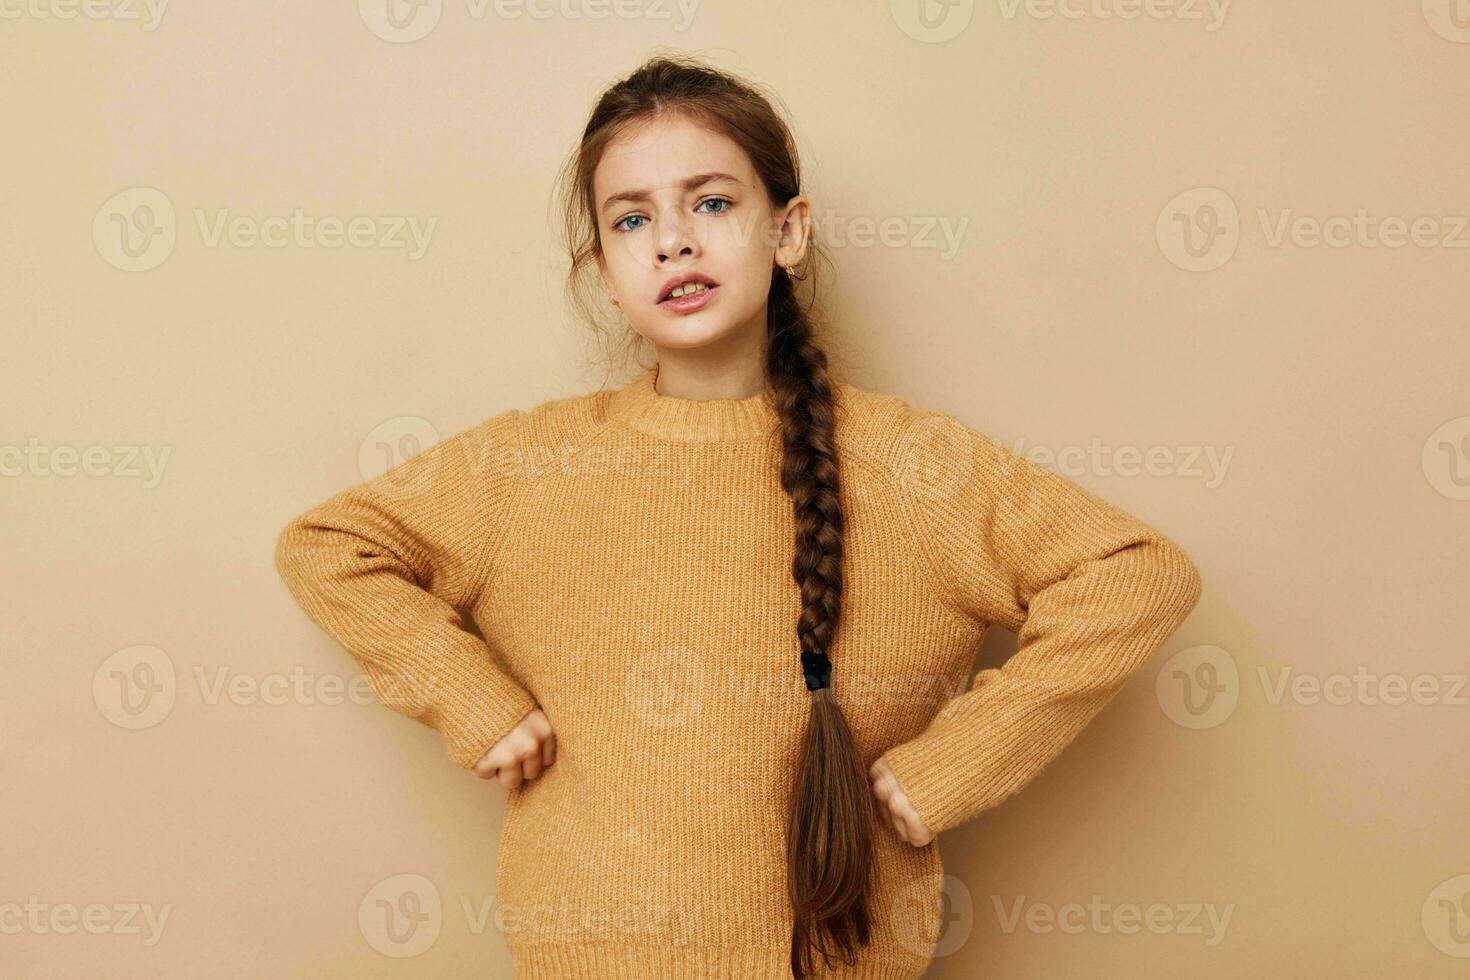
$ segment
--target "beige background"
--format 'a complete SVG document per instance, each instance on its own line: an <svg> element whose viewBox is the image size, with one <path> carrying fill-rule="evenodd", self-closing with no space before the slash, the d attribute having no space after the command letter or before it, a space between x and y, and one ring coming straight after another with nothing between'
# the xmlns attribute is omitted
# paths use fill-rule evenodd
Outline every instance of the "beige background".
<svg viewBox="0 0 1470 980"><path fill-rule="evenodd" d="M833 357L848 379L960 417L1037 458L1159 527L1189 549L1207 584L1194 616L1053 767L1012 801L943 837L952 916L931 977L1453 977L1470 970L1466 649L1470 420L1464 93L1470 78L1470 6L1463 1L1326 4L1085 3L956 5L929 29L909 4L707 2L686 14L649 0L602 19L575 5L539 19L452 0L422 39L396 41L372 4L177 3L150 29L142 3L0 2L0 271L4 702L0 949L7 976L451 977L510 973L502 938L488 920L504 791L449 765L432 731L320 685L361 679L345 652L308 622L274 575L270 549L287 518L370 473L379 443L405 451L503 410L601 387L601 363L564 304L548 199L554 174L600 88L658 48L699 52L774 88L791 112L828 254ZM317 219L437 218L427 249L209 243L219 212L257 224L298 208ZM439 916L401 943L378 923L406 886L438 897ZM167 231L130 258L118 220ZM1312 224L1364 216L1329 245ZM995 663L1015 646L999 631L981 661ZM852 234L854 220L889 229L882 240Z"/></svg>

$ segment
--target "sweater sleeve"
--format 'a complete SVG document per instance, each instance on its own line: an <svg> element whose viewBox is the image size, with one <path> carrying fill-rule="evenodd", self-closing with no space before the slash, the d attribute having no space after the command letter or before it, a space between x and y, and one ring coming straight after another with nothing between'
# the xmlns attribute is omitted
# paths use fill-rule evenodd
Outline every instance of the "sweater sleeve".
<svg viewBox="0 0 1470 980"><path fill-rule="evenodd" d="M433 445L369 481L340 492L290 521L278 537L273 557L280 577L309 618L343 645L362 668L378 699L391 709L441 732L449 759L467 770L536 705L532 695L493 662L488 644L464 627L459 610L483 588L486 570L505 535L509 504L520 477L519 410L509 410Z"/></svg>
<svg viewBox="0 0 1470 980"><path fill-rule="evenodd" d="M915 810L934 834L971 819L1019 790L1061 752L1188 615L1201 596L1201 577L1188 555L1170 539L1101 498L943 412L912 412L895 449L894 469L927 561L950 605L979 624L999 623L1018 634L1018 649L1002 666L979 671L967 690L944 703L923 732L886 752L886 759Z"/></svg>

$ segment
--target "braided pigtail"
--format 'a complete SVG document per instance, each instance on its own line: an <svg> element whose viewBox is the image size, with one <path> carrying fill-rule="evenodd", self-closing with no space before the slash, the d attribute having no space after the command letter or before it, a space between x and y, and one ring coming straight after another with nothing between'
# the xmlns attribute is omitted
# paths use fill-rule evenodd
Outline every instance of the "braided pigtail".
<svg viewBox="0 0 1470 980"><path fill-rule="evenodd" d="M812 342L810 327L796 299L789 270L774 274L768 310L768 371L780 416L783 450L780 479L793 504L796 533L792 574L801 590L802 610L796 625L811 711L801 744L790 798L787 824L788 890L794 913L790 966L796 979L811 973L813 950L829 965L834 951L851 965L858 946L869 942L868 894L873 863L873 819L871 789L843 712L832 696L828 653L839 620L842 588L843 517L838 498L839 474L832 395L825 352Z"/></svg>

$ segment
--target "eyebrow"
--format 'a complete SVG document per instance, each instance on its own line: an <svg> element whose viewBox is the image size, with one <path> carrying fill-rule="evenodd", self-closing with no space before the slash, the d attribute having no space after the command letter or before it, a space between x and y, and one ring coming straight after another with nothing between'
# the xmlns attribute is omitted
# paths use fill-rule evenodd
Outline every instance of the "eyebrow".
<svg viewBox="0 0 1470 980"><path fill-rule="evenodd" d="M738 184L742 182L732 175L724 172L709 172L689 176L679 183L686 192L694 189L704 184L716 181L726 181ZM622 201L639 202L650 200L650 190L638 189L619 192L610 196L604 201L601 210L605 212L614 204Z"/></svg>

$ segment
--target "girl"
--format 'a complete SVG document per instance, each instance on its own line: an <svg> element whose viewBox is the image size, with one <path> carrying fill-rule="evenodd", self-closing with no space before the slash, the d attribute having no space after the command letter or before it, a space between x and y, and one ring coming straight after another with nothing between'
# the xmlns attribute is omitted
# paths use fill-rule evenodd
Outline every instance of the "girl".
<svg viewBox="0 0 1470 980"><path fill-rule="evenodd" d="M298 516L278 538L278 572L307 613L356 657L383 703L440 731L452 762L509 789L496 875L497 921L522 977L914 978L925 972L940 932L943 870L935 837L1012 795L1058 754L1179 624L1199 599L1200 577L1187 555L1164 534L950 416L832 378L801 299L817 249L791 132L755 87L691 59L657 57L608 89L597 102L563 178L573 286L601 291L657 356L631 384L499 413ZM994 622L1018 633L1018 651L964 685L982 634ZM484 639L465 629L459 612L470 612Z"/></svg>

